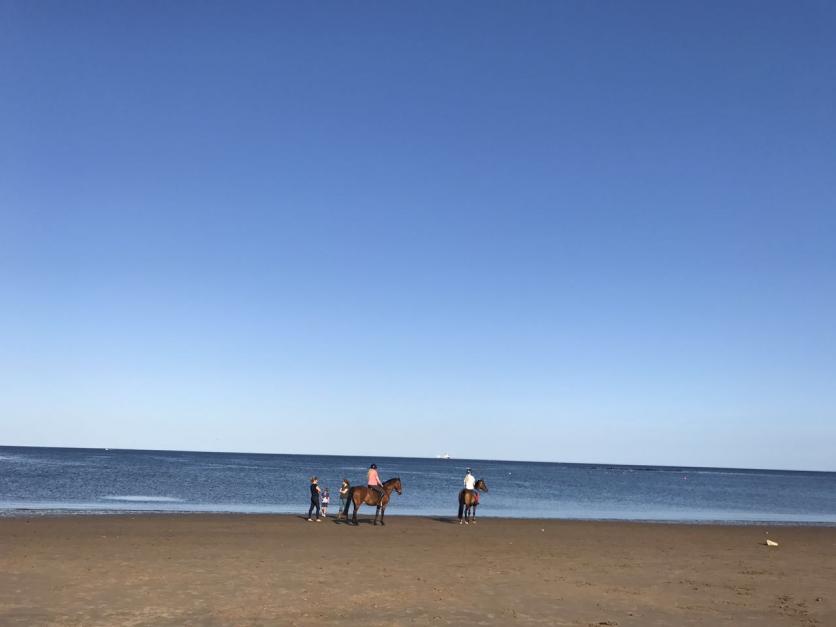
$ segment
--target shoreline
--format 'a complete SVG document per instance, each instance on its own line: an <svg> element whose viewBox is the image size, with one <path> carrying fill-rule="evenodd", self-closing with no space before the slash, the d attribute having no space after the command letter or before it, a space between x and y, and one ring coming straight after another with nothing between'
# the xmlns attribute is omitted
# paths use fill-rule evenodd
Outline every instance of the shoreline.
<svg viewBox="0 0 836 627"><path fill-rule="evenodd" d="M87 509L40 509L18 509L0 509L0 520L10 520L30 518L36 519L47 518L52 519L90 517L136 518L145 516L154 517L191 517L196 516L219 517L264 517L297 518L303 513L301 507L299 512L267 512L188 510L177 511L167 510L131 510L127 509L111 510ZM836 528L836 521L801 521L700 519L606 518L584 517L534 517L494 516L480 513L478 520L505 521L513 521L640 524L681 526L758 527L774 526L784 528ZM386 518L429 520L449 519L454 520L456 516L429 514L401 514L393 512L386 512ZM374 510L367 507L358 513L358 518L373 517ZM328 520L335 520L335 514L329 514Z"/></svg>
<svg viewBox="0 0 836 627"><path fill-rule="evenodd" d="M629 522L480 518L476 525L462 526L452 517L393 516L385 527L374 527L364 515L361 525L307 522L302 515L226 514L116 515L0 518L0 623L12 625L211 625L334 624L408 625L515 624L652 626L657 625L731 626L746 623L781 627L836 624L836 528L806 525L777 527ZM765 547L766 531L780 546Z"/></svg>

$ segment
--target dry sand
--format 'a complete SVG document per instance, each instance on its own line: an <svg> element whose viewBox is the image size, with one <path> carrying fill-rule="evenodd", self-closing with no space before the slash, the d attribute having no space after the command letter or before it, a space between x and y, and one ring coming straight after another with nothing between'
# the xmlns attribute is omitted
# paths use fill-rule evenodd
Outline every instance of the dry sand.
<svg viewBox="0 0 836 627"><path fill-rule="evenodd" d="M0 520L0 625L317 625L321 624L424 625L525 624L619 626L680 625L836 626L836 527L773 527L768 530L780 547L763 547L765 527L704 526L484 519L474 526L460 526L447 519L390 517L386 527L339 525L330 520L317 524L293 516L157 515L149 516L89 516Z"/></svg>

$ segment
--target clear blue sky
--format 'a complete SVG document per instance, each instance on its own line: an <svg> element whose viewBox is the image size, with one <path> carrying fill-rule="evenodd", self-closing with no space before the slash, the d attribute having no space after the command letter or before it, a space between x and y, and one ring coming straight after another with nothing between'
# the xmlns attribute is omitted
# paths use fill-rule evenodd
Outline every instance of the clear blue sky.
<svg viewBox="0 0 836 627"><path fill-rule="evenodd" d="M1 444L432 456L445 451L458 457L836 469L836 37L836 5L829 1L779 2L272 3L188 2L3 2L0 6L0 436Z"/></svg>

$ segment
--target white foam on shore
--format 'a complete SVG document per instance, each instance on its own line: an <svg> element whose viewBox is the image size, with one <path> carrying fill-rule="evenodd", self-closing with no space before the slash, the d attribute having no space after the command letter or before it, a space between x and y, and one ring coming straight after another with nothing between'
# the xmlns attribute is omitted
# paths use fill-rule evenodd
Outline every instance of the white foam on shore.
<svg viewBox="0 0 836 627"><path fill-rule="evenodd" d="M102 499L109 500L133 502L183 502L183 499L173 497L161 496L135 495L118 495L114 496L103 496Z"/></svg>

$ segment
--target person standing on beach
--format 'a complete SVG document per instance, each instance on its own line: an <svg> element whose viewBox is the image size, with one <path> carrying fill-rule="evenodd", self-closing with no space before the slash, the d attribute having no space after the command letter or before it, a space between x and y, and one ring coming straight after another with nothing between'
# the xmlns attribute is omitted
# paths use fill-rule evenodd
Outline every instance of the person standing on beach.
<svg viewBox="0 0 836 627"><path fill-rule="evenodd" d="M318 485L318 478L315 476L310 478L310 494L311 498L307 521L314 521L311 517L313 511L316 510L316 522L321 522L320 515L320 498L319 500L320 489Z"/></svg>
<svg viewBox="0 0 836 627"><path fill-rule="evenodd" d="M324 487L322 491L321 497L322 509L322 517L327 519L327 512L328 506L330 502L330 494L328 488Z"/></svg>
<svg viewBox="0 0 836 627"><path fill-rule="evenodd" d="M385 495L385 490L378 474L376 464L372 463L368 471L367 484L368 488L378 494L381 501Z"/></svg>
<svg viewBox="0 0 836 627"><path fill-rule="evenodd" d="M348 498L350 488L350 484L348 480L344 478L339 492L339 496L340 502L338 519L345 510Z"/></svg>

